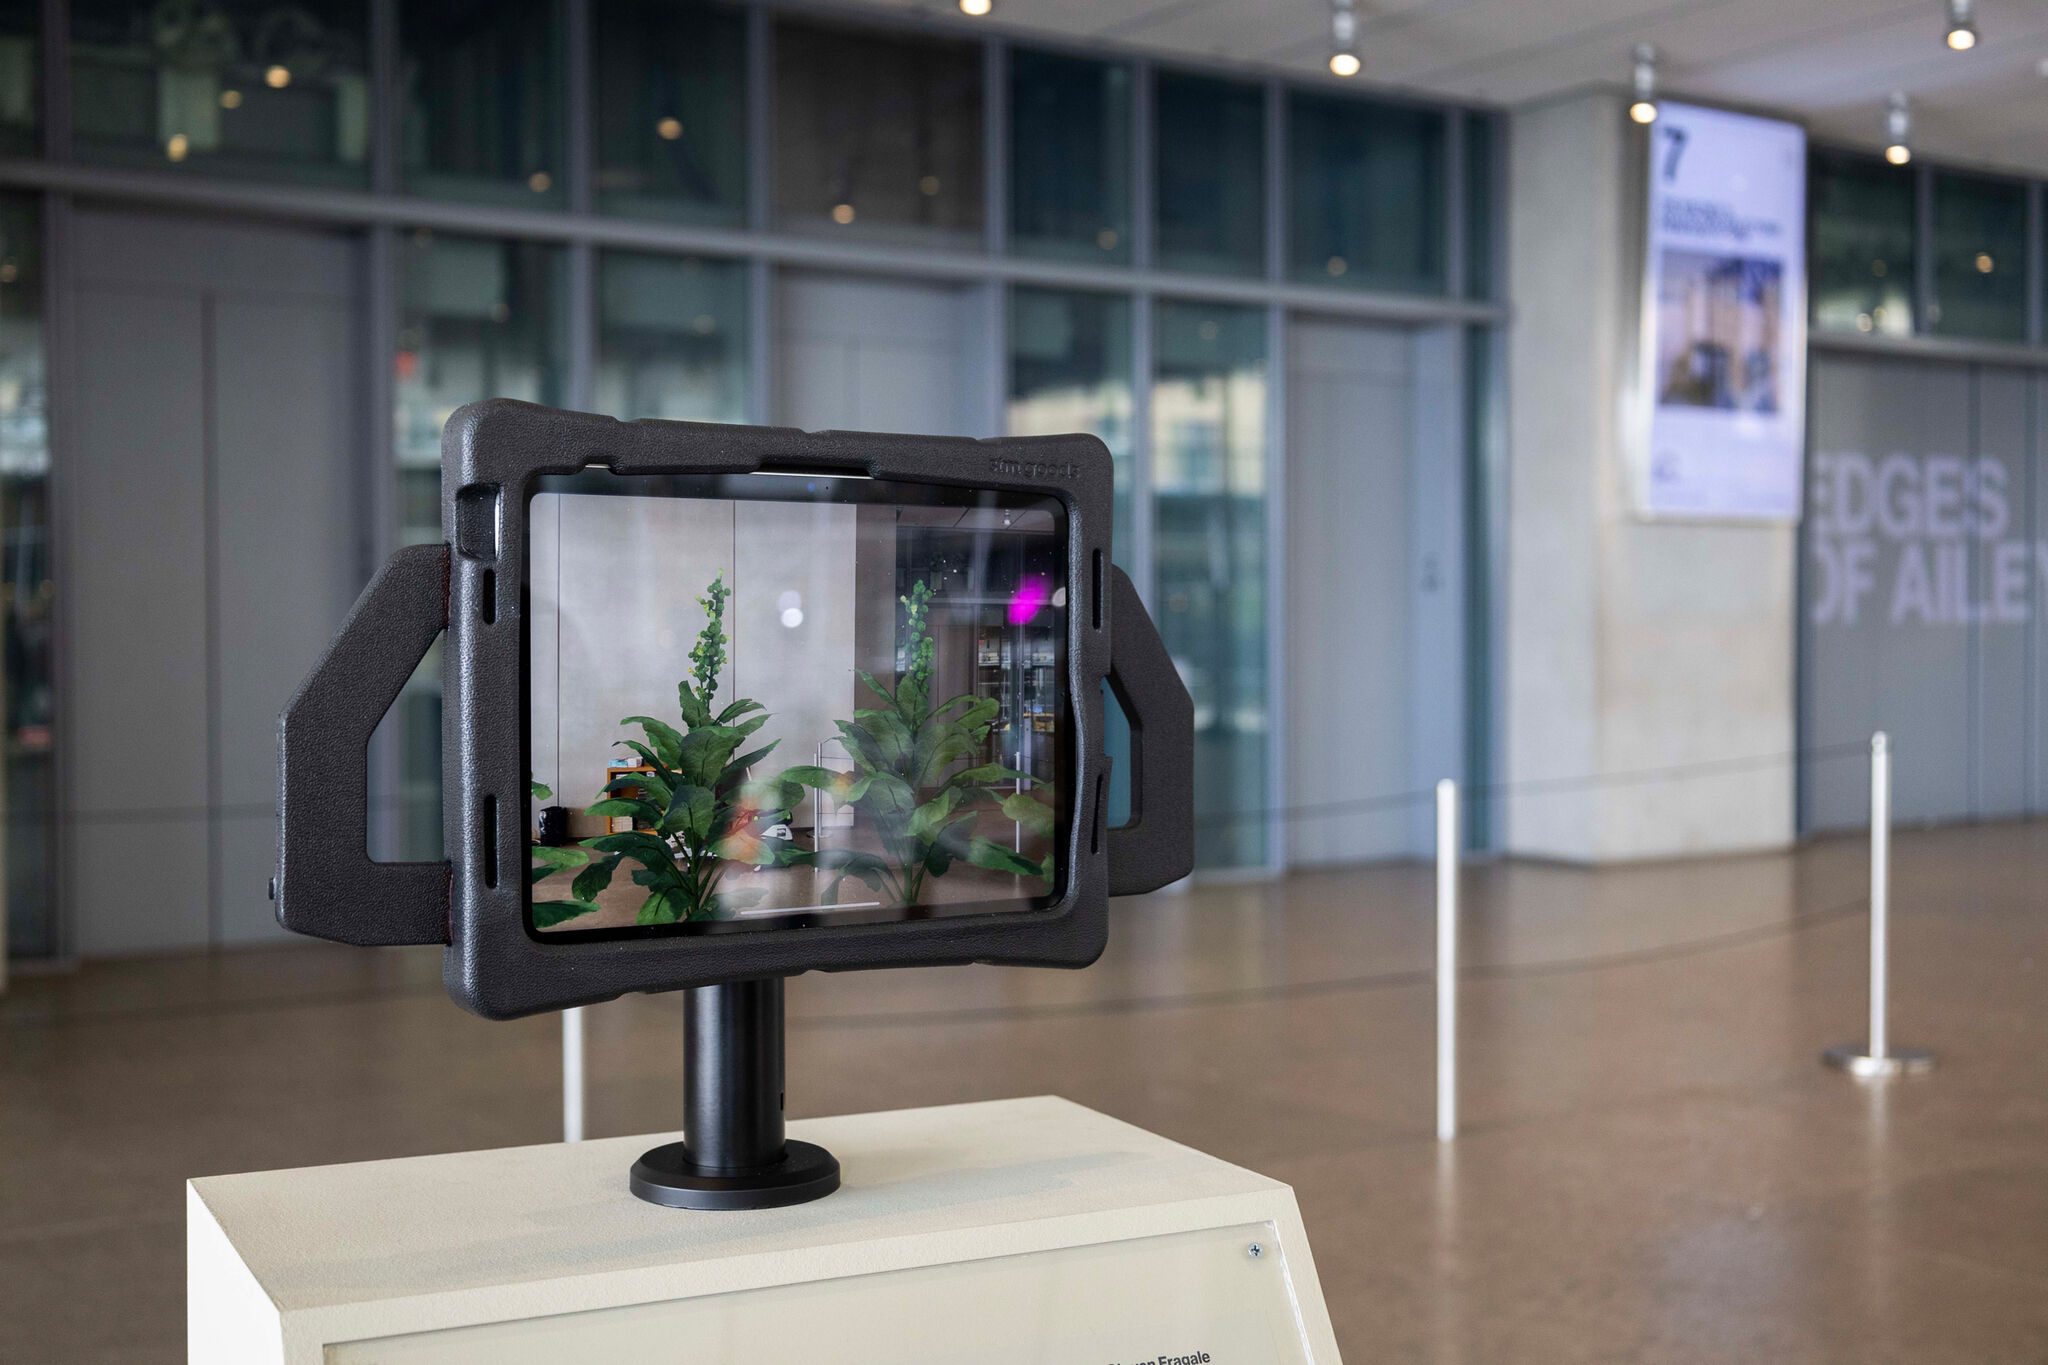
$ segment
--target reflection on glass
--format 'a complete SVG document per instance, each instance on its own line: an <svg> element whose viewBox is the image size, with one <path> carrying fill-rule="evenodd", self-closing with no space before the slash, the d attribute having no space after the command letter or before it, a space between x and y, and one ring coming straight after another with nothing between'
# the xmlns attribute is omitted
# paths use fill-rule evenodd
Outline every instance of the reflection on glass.
<svg viewBox="0 0 2048 1365"><path fill-rule="evenodd" d="M1915 171L1890 165L1879 158L1815 147L1810 154L1810 316L1814 328L1904 336L1914 331Z"/></svg>
<svg viewBox="0 0 2048 1365"><path fill-rule="evenodd" d="M37 150L40 116L40 0L0 0L0 155L30 155Z"/></svg>
<svg viewBox="0 0 2048 1365"><path fill-rule="evenodd" d="M982 231L982 54L978 43L906 36L788 21L775 26L775 191L777 220L786 227L838 235L975 246Z"/></svg>
<svg viewBox="0 0 2048 1365"><path fill-rule="evenodd" d="M5 755L7 952L10 956L41 957L59 953L53 882L56 799L53 740L54 590L51 578L49 472L38 199L32 196L0 195L0 528L4 528L0 581L6 593L0 616L5 641L4 746Z"/></svg>
<svg viewBox="0 0 2048 1365"><path fill-rule="evenodd" d="M1163 269L1250 275L1263 274L1265 245L1264 96L1261 87L1209 77L1163 72L1156 77L1156 254Z"/></svg>
<svg viewBox="0 0 2048 1365"><path fill-rule="evenodd" d="M601 307L597 380L597 410L628 419L645 417L722 422L745 422L748 408L746 267L739 263L608 251L600 257L599 294Z"/></svg>
<svg viewBox="0 0 2048 1365"><path fill-rule="evenodd" d="M363 0L304 0L288 5L259 0L207 0L203 3L146 3L142 0L73 0L71 40L75 148L81 159L133 166L197 168L212 174L289 179L322 184L359 185L366 181L369 128L367 5Z"/></svg>
<svg viewBox="0 0 2048 1365"><path fill-rule="evenodd" d="M546 482L530 501L528 665L532 926L542 932L741 931L1026 909L1048 903L1059 881L1055 831L1063 816L1062 669L1066 614L1064 517L1055 499L822 476L617 477L590 471Z"/></svg>
<svg viewBox="0 0 2048 1365"><path fill-rule="evenodd" d="M1496 289L1495 234L1498 164L1496 158L1501 139L1498 116L1470 111L1464 117L1465 141L1466 295L1473 299L1493 299Z"/></svg>
<svg viewBox="0 0 2048 1365"><path fill-rule="evenodd" d="M1300 281L1387 290L1442 292L1444 288L1444 117L1443 113L1293 91L1287 121L1289 206L1289 276Z"/></svg>
<svg viewBox="0 0 2048 1365"><path fill-rule="evenodd" d="M1157 373L1153 390L1151 468L1156 530L1154 617L1195 703L1197 866L1253 866L1265 860L1264 821L1237 814L1266 806L1267 676L1265 423L1267 396L1264 311L1252 307L1161 302L1156 314Z"/></svg>
<svg viewBox="0 0 2048 1365"><path fill-rule="evenodd" d="M1125 65L1018 49L1010 59L1011 248L1020 254L1070 260L1122 263L1129 259L1131 190L1131 69Z"/></svg>
<svg viewBox="0 0 2048 1365"><path fill-rule="evenodd" d="M1112 540L1113 554L1121 563L1133 545L1130 508L1132 415L1131 304L1127 297L1018 287L1012 293L1009 312L1010 369L1007 429L1011 435L1051 435L1084 432L1101 438L1113 456L1116 499Z"/></svg>
<svg viewBox="0 0 2048 1365"><path fill-rule="evenodd" d="M1933 177L1934 300L1930 310L1930 330L1940 335L2017 342L2027 339L2026 190L2021 183L1941 172Z"/></svg>
<svg viewBox="0 0 2048 1365"><path fill-rule="evenodd" d="M410 544L442 541L440 510L440 433L448 417L463 404L490 396L552 404L562 403L566 360L563 252L538 244L434 235L423 231L410 235L405 246L395 384L395 450L400 541ZM372 752L392 755L388 844L379 852L394 859L434 859L441 856L441 694L438 644L410 681L381 728Z"/></svg>
<svg viewBox="0 0 2048 1365"><path fill-rule="evenodd" d="M746 204L745 85L745 21L741 12L728 6L649 0L598 0L593 12L598 160L596 187L598 204L605 212L731 226L743 223Z"/></svg>
<svg viewBox="0 0 2048 1365"><path fill-rule="evenodd" d="M563 81L560 11L554 0L406 0L401 4L402 82L406 100L402 144L406 189L417 194L526 207L545 207L562 203L565 188L562 129Z"/></svg>

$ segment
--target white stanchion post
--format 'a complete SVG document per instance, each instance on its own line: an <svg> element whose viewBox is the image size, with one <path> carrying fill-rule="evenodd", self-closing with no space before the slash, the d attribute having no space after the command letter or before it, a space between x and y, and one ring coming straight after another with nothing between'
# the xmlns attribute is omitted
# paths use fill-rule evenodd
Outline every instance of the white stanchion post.
<svg viewBox="0 0 2048 1365"><path fill-rule="evenodd" d="M562 1010L562 1113L563 1141L580 1143L584 1138L584 1110L585 1090L584 1067L584 1011L580 1006Z"/></svg>
<svg viewBox="0 0 2048 1365"><path fill-rule="evenodd" d="M1839 1044L1823 1053L1826 1063L1860 1077L1879 1077L1930 1070L1935 1062L1931 1054L1920 1049L1890 1047L1888 1027L1888 973L1891 800L1891 760L1887 733L1878 730L1870 740L1870 829L1869 902L1870 922L1867 1044Z"/></svg>
<svg viewBox="0 0 2048 1365"><path fill-rule="evenodd" d="M1457 1126L1456 1040L1457 897L1459 865L1457 783L1445 778L1436 787L1437 954L1436 967L1437 1037L1437 1135L1440 1143L1454 1139Z"/></svg>

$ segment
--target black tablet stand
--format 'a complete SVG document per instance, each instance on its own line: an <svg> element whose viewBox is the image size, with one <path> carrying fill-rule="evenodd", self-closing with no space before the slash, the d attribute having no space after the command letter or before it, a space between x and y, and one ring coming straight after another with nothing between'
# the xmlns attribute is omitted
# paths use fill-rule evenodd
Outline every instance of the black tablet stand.
<svg viewBox="0 0 2048 1365"><path fill-rule="evenodd" d="M639 1198L668 1207L715 1210L766 1209L809 1202L834 1192L841 1182L838 1161L822 1147L784 1137L784 981L778 977L688 989L685 1026L685 1140L648 1150L631 1168L630 1189Z"/></svg>

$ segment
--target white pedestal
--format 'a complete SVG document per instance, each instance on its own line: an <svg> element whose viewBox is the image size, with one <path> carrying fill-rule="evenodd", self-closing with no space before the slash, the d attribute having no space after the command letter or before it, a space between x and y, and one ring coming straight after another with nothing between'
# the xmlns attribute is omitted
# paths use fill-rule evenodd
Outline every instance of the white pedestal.
<svg viewBox="0 0 2048 1365"><path fill-rule="evenodd" d="M627 1193L627 1167L671 1134L199 1179L188 1184L188 1342L191 1361L212 1365L517 1365L577 1361L774 1365L1336 1365L1338 1354L1293 1194L1288 1187L1061 1099L1045 1097L794 1122L790 1133L833 1150L845 1174L840 1192L806 1206L758 1212L692 1212L653 1207Z"/></svg>

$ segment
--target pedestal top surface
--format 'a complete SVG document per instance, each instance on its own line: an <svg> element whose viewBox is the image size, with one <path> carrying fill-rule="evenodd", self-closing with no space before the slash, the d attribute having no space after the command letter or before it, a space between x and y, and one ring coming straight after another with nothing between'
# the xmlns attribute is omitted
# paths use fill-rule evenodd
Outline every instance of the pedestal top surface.
<svg viewBox="0 0 2048 1365"><path fill-rule="evenodd" d="M823 1200L786 1209L743 1212L695 1212L656 1207L629 1194L626 1171L643 1150L679 1136L661 1134L196 1179L190 1183L270 1299L283 1311L437 1294L654 1268L670 1273L690 1267L861 1246L884 1256L889 1243L1054 1219L1280 1190L1279 1183L1065 1100L1041 1097L794 1121L789 1134L828 1147L842 1163L842 1189Z"/></svg>

